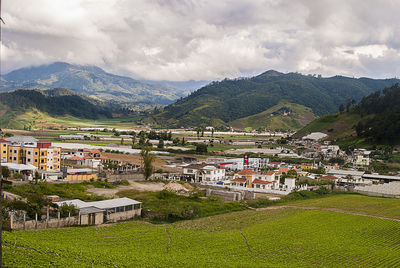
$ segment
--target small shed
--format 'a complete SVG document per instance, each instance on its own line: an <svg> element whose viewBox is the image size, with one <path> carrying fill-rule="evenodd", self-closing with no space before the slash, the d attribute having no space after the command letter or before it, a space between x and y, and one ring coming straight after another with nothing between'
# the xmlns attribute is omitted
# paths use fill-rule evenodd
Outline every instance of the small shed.
<svg viewBox="0 0 400 268"><path fill-rule="evenodd" d="M82 208L78 211L80 212L79 225L93 225L102 224L104 221L104 210L93 206Z"/></svg>

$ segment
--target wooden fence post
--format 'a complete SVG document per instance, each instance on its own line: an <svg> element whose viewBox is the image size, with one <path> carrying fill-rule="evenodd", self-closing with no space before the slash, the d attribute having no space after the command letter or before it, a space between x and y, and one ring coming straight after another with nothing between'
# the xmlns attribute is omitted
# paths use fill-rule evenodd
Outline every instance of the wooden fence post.
<svg viewBox="0 0 400 268"><path fill-rule="evenodd" d="M35 215L35 229L39 228L38 227L38 222L37 224L38 218L38 216L36 212Z"/></svg>
<svg viewBox="0 0 400 268"><path fill-rule="evenodd" d="M25 231L26 229L26 214L24 211L23 220L23 227Z"/></svg>

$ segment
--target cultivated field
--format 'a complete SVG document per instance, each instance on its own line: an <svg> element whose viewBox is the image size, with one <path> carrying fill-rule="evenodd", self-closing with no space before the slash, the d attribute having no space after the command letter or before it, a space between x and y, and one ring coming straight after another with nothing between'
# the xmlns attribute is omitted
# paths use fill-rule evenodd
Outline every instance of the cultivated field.
<svg viewBox="0 0 400 268"><path fill-rule="evenodd" d="M326 211L295 209L272 209L261 211L249 210L194 220L160 225L156 225L145 222L130 222L99 227L75 228L38 231L17 231L4 234L4 256L5 264L12 267L206 267L291 267L295 266L306 267L316 266L333 267L376 266L389 267L400 266L400 221Z"/></svg>

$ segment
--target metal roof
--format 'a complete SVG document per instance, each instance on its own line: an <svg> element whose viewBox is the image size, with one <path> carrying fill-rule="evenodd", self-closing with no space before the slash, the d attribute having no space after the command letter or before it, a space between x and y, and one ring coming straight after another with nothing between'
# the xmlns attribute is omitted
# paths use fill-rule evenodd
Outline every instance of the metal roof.
<svg viewBox="0 0 400 268"><path fill-rule="evenodd" d="M85 214L98 213L105 212L103 211L105 210L94 207L87 207L80 209L80 214Z"/></svg>
<svg viewBox="0 0 400 268"><path fill-rule="evenodd" d="M400 180L400 176L391 176L387 175L373 174L365 174L364 173L363 178L376 179L383 179L396 180Z"/></svg>
<svg viewBox="0 0 400 268"><path fill-rule="evenodd" d="M36 143L38 140L35 138L31 136L15 136L7 138L6 139L6 140L12 143Z"/></svg>
<svg viewBox="0 0 400 268"><path fill-rule="evenodd" d="M66 201L54 202L56 204L60 206L61 206L65 203L69 205L73 205L79 209L91 207L95 207L99 209L106 209L125 206L137 204L141 204L141 202L128 198L124 197L123 198L119 198L106 200L90 202L85 202L79 199L67 200Z"/></svg>
<svg viewBox="0 0 400 268"><path fill-rule="evenodd" d="M28 170L33 171L37 169L38 168L34 166L29 164L24 164L8 163L1 163L1 166L6 166L11 170L19 170L17 171Z"/></svg>

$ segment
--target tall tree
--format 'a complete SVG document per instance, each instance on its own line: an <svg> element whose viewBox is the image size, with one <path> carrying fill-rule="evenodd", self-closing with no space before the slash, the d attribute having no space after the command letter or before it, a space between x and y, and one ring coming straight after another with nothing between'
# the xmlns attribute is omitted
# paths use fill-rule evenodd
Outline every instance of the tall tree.
<svg viewBox="0 0 400 268"><path fill-rule="evenodd" d="M150 178L153 173L154 169L153 167L154 155L150 153L151 148L147 147L142 149L140 154L142 159L142 166L144 175L146 180Z"/></svg>

